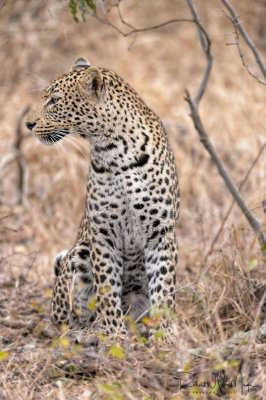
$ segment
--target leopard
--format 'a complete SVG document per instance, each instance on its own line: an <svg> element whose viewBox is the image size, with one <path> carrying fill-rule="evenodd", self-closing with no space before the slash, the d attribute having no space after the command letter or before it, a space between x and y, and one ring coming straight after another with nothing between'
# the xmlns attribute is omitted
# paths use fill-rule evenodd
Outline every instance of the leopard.
<svg viewBox="0 0 266 400"><path fill-rule="evenodd" d="M86 58L80 57L74 63L70 71L58 77L43 90L39 104L31 112L26 121L27 128L45 145L54 145L68 135L79 136L89 143L90 155L85 206L84 212L73 247L59 254L55 261L55 274L51 310L51 319L54 324L83 329L88 329L94 326L107 337L114 334L124 337L128 332L126 316L138 321L143 315L151 315L152 307L165 307L175 314L178 252L176 228L179 213L180 193L175 159L162 121L146 104L135 90L116 73L108 69L92 66Z"/></svg>

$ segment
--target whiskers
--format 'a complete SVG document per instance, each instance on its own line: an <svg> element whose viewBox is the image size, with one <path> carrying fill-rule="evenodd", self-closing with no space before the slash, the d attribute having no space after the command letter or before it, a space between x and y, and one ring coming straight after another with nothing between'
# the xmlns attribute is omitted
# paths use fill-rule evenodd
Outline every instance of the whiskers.
<svg viewBox="0 0 266 400"><path fill-rule="evenodd" d="M63 130L54 129L54 134L50 137L53 138L53 143L57 144L62 147L64 151L68 153L66 149L65 149L61 141L64 137L64 142L70 143L74 148L78 150L79 154L80 152L84 158L88 158L88 153L85 152L82 143L75 135L80 136L79 132L72 130L67 130L61 129Z"/></svg>

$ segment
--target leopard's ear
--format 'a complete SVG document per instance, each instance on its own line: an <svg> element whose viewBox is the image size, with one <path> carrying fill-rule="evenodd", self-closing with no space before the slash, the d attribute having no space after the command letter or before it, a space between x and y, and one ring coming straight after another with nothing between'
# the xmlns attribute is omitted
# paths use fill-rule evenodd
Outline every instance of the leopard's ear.
<svg viewBox="0 0 266 400"><path fill-rule="evenodd" d="M84 90L88 93L87 94L93 97L97 97L99 101L100 99L103 87L103 79L102 75L100 71L97 67L89 67L84 73L79 82L83 90Z"/></svg>
<svg viewBox="0 0 266 400"><path fill-rule="evenodd" d="M89 68L91 65L89 61L85 58L81 57L81 58L76 59L73 65L72 66L71 71L73 71L77 70L81 68Z"/></svg>

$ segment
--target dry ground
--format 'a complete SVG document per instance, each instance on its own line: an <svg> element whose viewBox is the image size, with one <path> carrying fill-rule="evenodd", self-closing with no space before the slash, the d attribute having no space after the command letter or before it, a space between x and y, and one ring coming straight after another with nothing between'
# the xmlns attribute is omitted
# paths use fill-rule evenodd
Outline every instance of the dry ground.
<svg viewBox="0 0 266 400"><path fill-rule="evenodd" d="M265 290L265 262L258 241L238 208L234 207L215 246L210 247L232 201L223 182L202 146L190 120L184 97L185 87L194 93L200 80L204 64L195 26L186 24L173 24L160 30L126 38L89 16L86 23L75 24L65 1L17 0L0 3L0 30L1 34L0 47L0 125L0 243L0 399L11 400L46 399L173 399L198 398L262 399L266 392L265 369L265 331L259 330L265 320L263 297ZM16 161L9 161L18 128L18 119L27 105L34 104L46 82L69 69L75 57L86 56L96 65L114 69L134 87L166 123L178 166L182 196L182 207L178 230L180 257L178 269L180 288L202 277L199 282L178 292L175 346L157 345L147 348L138 337L134 348L125 343L104 344L100 351L77 347L67 340L65 333L56 332L49 322L49 310L53 276L52 259L57 252L72 245L83 209L89 150L85 143L64 143L58 148L46 148L30 136L23 137L21 147L26 176L23 202L17 203L19 172ZM265 140L265 87L257 83L243 68L235 46L225 44L233 41L232 26L217 10L222 4L217 0L198 0L196 4L202 20L212 39L212 49L215 58L213 72L201 106L201 112L207 131L236 183L240 184ZM184 0L124 0L122 7L130 22L139 27L152 25L174 17L190 17ZM255 2L234 0L233 4L264 58L266 53L265 1L261 0ZM255 215L265 224L262 202L266 197L266 159L264 151L243 188L243 196ZM244 47L247 60L252 70L257 73L258 69ZM117 354L111 346L122 346L124 350ZM180 387L189 382L191 387ZM118 21L113 12L112 19Z"/></svg>

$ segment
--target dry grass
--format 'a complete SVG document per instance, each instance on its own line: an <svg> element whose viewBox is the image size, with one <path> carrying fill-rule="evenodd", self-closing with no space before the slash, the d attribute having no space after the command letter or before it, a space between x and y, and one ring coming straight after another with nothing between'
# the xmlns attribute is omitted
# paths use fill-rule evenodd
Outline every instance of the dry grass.
<svg viewBox="0 0 266 400"><path fill-rule="evenodd" d="M182 198L182 209L178 232L180 250L179 275L180 287L193 282L205 271L200 282L178 292L175 345L168 346L157 343L151 347L144 346L139 337L133 347L125 343L111 343L124 348L126 358L116 358L110 352L110 344L103 344L99 352L78 348L52 327L49 321L50 298L53 281L52 260L55 253L72 245L83 209L89 150L81 140L77 148L63 142L60 148L46 148L30 136L23 139L22 150L27 170L27 194L22 204L12 204L17 192L18 174L16 161L1 166L0 254L0 399L16 400L41 399L77 400L98 399L171 399L199 398L262 399L266 391L264 333L257 331L265 320L264 292L265 288L265 263L256 238L239 211L235 206L214 248L206 258L213 239L231 202L230 196L199 141L188 115L188 108L183 99L185 87L196 90L204 64L195 28L185 25L172 25L159 31L138 35L132 46L132 38L124 38L92 18L85 24L74 24L65 1L22 0L8 3L0 10L1 20L0 120L1 124L0 162L11 154L10 149L14 141L18 117L24 107L37 101L44 83L66 71L77 56L87 56L94 64L114 69L130 82L156 112L166 121L179 170ZM234 46L225 46L231 38L232 26L212 7L221 4L217 1L197 1L202 22L211 35L215 63L211 79L201 107L202 116L210 136L235 181L239 184L265 140L265 88L257 83L244 71ZM174 17L189 16L184 0L142 1L127 0L124 4L125 12L138 27L155 23ZM249 34L254 38L261 53L265 55L265 28L263 14L265 7L262 0L251 6L249 1L233 2ZM256 216L265 223L261 201L266 198L265 151L256 165L243 189L243 195ZM222 386L224 393L212 391L207 387L181 388L180 383L188 382L187 372L195 372L198 382L210 382L216 372L220 384L224 373L237 387ZM244 383L260 387L255 391L241 385L240 366ZM247 53L248 64L257 72L256 67Z"/></svg>

